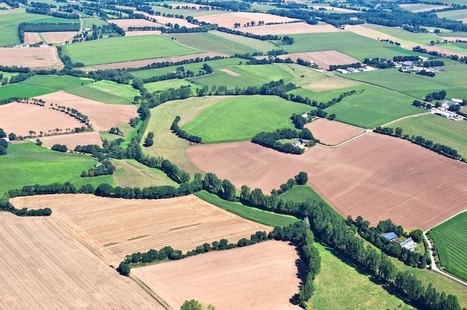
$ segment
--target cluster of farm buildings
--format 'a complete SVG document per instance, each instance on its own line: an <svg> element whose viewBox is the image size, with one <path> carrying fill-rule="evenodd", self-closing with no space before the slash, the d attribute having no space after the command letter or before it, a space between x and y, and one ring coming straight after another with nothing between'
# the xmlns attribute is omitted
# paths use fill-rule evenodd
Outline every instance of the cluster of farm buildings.
<svg viewBox="0 0 467 310"><path fill-rule="evenodd" d="M401 246L401 247L409 250L413 252L418 244L410 237L403 241L399 242L397 241L398 237L394 232L389 232L382 235L387 240L391 242L395 242Z"/></svg>

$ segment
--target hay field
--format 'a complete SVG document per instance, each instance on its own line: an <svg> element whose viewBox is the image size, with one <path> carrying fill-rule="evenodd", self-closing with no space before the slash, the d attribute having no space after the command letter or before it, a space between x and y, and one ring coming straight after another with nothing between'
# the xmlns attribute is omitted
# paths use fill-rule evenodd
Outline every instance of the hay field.
<svg viewBox="0 0 467 310"><path fill-rule="evenodd" d="M30 32L25 32L24 35L24 42L25 44L29 44L31 45L39 42L42 41L38 33Z"/></svg>
<svg viewBox="0 0 467 310"><path fill-rule="evenodd" d="M465 209L465 201L467 194L466 165L400 139L370 133L334 149L320 146L315 146L301 156L280 153L248 142L189 147L187 152L188 158L201 170L215 173L219 178L227 178L239 188L245 183L252 188L260 187L265 194L302 170L309 173L309 185L343 216L351 215L355 217L361 215L375 225L381 220L389 218L407 229L421 228L426 229Z"/></svg>
<svg viewBox="0 0 467 310"><path fill-rule="evenodd" d="M393 36L371 28L359 25L346 25L345 30L365 37L377 40L386 39L401 43L401 46L410 50L419 44L415 42L404 40L398 37Z"/></svg>
<svg viewBox="0 0 467 310"><path fill-rule="evenodd" d="M0 123L3 129L8 133L12 132L18 135L25 136L29 135L29 130L34 130L39 137L40 131L47 133L57 128L62 129L63 133L68 128L80 127L84 125L74 118L61 112L50 109L47 105L45 107L14 102L12 103L0 106Z"/></svg>
<svg viewBox="0 0 467 310"><path fill-rule="evenodd" d="M71 42L73 38L77 33L77 32L70 31L68 32L47 32L41 33L41 35L45 40L48 43L66 43L64 42L69 41Z"/></svg>
<svg viewBox="0 0 467 310"><path fill-rule="evenodd" d="M98 132L94 131L92 132L86 132L80 133L59 135L39 138L45 146L51 147L55 144L66 145L69 150L74 150L77 145L90 145L94 144L97 145L102 146L102 141Z"/></svg>
<svg viewBox="0 0 467 310"><path fill-rule="evenodd" d="M105 198L97 197L93 195L47 195L41 196L15 198L10 201L18 208L33 206L37 208L48 206L53 210L52 218L66 222L67 229L73 232L82 243L92 244L95 251L100 254L103 260L109 263L118 264L126 255L135 252L161 248L169 245L184 252L191 250L206 242L210 243L225 238L231 242L235 242L244 237L249 237L257 231L272 231L271 227L252 222L216 207L192 195L178 198L155 200L132 200Z"/></svg>
<svg viewBox="0 0 467 310"><path fill-rule="evenodd" d="M314 121L305 125L312 133L314 137L320 140L320 142L329 145L335 145L341 143L358 135L364 133L364 129L338 122L320 118L320 119Z"/></svg>
<svg viewBox="0 0 467 310"><path fill-rule="evenodd" d="M63 64L62 64L54 47L43 47L39 48L0 48L0 65L9 66L15 65L19 67L21 66L25 67L29 67L32 69L55 69L59 70L63 68Z"/></svg>
<svg viewBox="0 0 467 310"><path fill-rule="evenodd" d="M62 90L54 93L42 96L36 99L41 99L45 101L46 105L52 103L73 108L88 116L94 130L99 131L105 131L123 122L128 122L133 117L137 116L137 108L133 105L111 105L100 102L87 99L63 92Z"/></svg>
<svg viewBox="0 0 467 310"><path fill-rule="evenodd" d="M258 26L243 28L242 30L253 34L262 35L272 34L283 35L292 34L315 33L322 33L339 32L339 29L328 24L318 25L310 25L306 23L301 22L299 23L292 23L272 25Z"/></svg>
<svg viewBox="0 0 467 310"><path fill-rule="evenodd" d="M3 271L0 275L0 281L2 288L0 295L0 308L5 309L152 309L163 309L155 300L135 283L129 279L121 276L114 270L101 261L52 220L48 218L24 218L1 212L0 217L0 248L1 254L0 265Z"/></svg>
<svg viewBox="0 0 467 310"><path fill-rule="evenodd" d="M255 27L245 27L245 23L251 23L253 20L256 24L260 21L264 21L265 24L270 23L286 23L291 22L297 20L289 18L262 13L240 12L231 12L229 13L210 15L198 16L197 19L203 21L213 24L217 24L221 27L234 28L234 23L240 23L240 29L245 30L245 28L249 29L253 29Z"/></svg>
<svg viewBox="0 0 467 310"><path fill-rule="evenodd" d="M298 258L296 251L293 247L284 242L276 241L268 241L256 245L224 251L212 252L176 261L132 269L132 273L148 286L174 309L179 309L185 300L195 299L205 304L212 304L218 309L228 310L241 309L253 309L257 310L276 309L300 309L288 301L299 289L300 281L297 276L297 268L295 264Z"/></svg>
<svg viewBox="0 0 467 310"><path fill-rule="evenodd" d="M337 65L350 64L359 62L358 60L352 57L335 50L329 50L325 51L309 52L299 53L295 53L282 55L278 57L284 59L290 58L295 61L299 58L306 61L311 61L315 63L324 69L328 70L330 65Z"/></svg>

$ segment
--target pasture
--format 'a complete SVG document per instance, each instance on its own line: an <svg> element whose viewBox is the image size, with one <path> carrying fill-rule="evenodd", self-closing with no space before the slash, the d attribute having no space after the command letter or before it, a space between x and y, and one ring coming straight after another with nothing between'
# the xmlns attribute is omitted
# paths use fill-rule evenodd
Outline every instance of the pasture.
<svg viewBox="0 0 467 310"><path fill-rule="evenodd" d="M74 224L69 229L74 230L79 228L79 242L95 244L95 250L107 264L118 264L127 254L170 246L185 252L193 249L207 242L218 241L223 238L235 243L242 238L249 237L257 231L272 231L271 227L252 222L216 207L192 195L177 198L154 200L122 199L104 198L91 195L50 195L14 198L10 202L18 208L29 207L51 207L53 211L52 217L64 218Z"/></svg>
<svg viewBox="0 0 467 310"><path fill-rule="evenodd" d="M436 41L441 39L437 35L430 33L413 33L402 29L397 27L388 27L372 25L367 25L367 27L388 35L395 38L399 42L403 41L412 42L422 45L429 45L431 41Z"/></svg>
<svg viewBox="0 0 467 310"><path fill-rule="evenodd" d="M112 101L111 96L117 96L126 100L123 100L125 104L132 104L135 96L139 96L140 94L138 90L134 89L131 85L127 84L119 84L115 82L109 81L97 81L97 82L90 84L88 87L93 89L110 95L108 99L109 100L105 100L106 95L102 96L103 97L99 96L100 99L104 99L105 101ZM110 102L113 103L118 103L123 101L117 102ZM80 93L84 94L87 92L82 92ZM90 92L94 94L97 92Z"/></svg>
<svg viewBox="0 0 467 310"><path fill-rule="evenodd" d="M74 76L62 75L59 76L55 75L34 75L24 81L20 82L23 84L40 87L51 88L55 90L67 90L75 88L92 83L92 79L73 77Z"/></svg>
<svg viewBox="0 0 467 310"><path fill-rule="evenodd" d="M34 86L21 83L16 84L12 84L5 86L0 86L0 99L7 99L13 97L24 97L29 98L43 95L54 92L55 90L51 88L45 87Z"/></svg>
<svg viewBox="0 0 467 310"><path fill-rule="evenodd" d="M307 172L309 177L308 184L344 217L350 214L355 218L359 215L373 224L377 224L381 220L390 218L407 229L421 228L426 229L465 209L464 201L467 197L467 189L464 176L467 171L465 164L453 160L401 139L370 133L334 149L316 145L300 156L280 153L249 142L192 146L188 149L187 154L193 164L201 170L215 173L219 178L228 179L238 188L245 184L252 188L260 188L267 193L301 171Z"/></svg>
<svg viewBox="0 0 467 310"><path fill-rule="evenodd" d="M467 18L467 9L463 9L465 10L458 10L448 11L436 13L436 14L439 18L443 18L456 20L463 19Z"/></svg>
<svg viewBox="0 0 467 310"><path fill-rule="evenodd" d="M109 24L108 23L100 18L94 17L84 17L83 20L83 27L84 29L89 28L91 29L93 25L100 26L105 25Z"/></svg>
<svg viewBox="0 0 467 310"><path fill-rule="evenodd" d="M91 178L81 178L80 175L83 170L87 170L97 164L96 160L89 156L74 154L67 154L49 150L31 143L21 143L19 144L13 144L8 147L8 154L0 157L0 165L2 168L2 175L11 176L6 178L0 178L0 194L4 193L11 189L23 188L23 186L39 184L44 185L56 182L63 183L68 181L76 186L80 186L89 183L95 186L102 183L114 184L111 176L103 176Z"/></svg>
<svg viewBox="0 0 467 310"><path fill-rule="evenodd" d="M185 300L195 299L206 304L211 304L220 309L230 310L239 309L296 309L289 300L299 289L300 280L297 276L297 268L295 264L298 259L298 255L294 247L284 242L274 241L268 241L250 246L224 251L216 251L176 261L132 269L132 273L174 309L179 309Z"/></svg>
<svg viewBox="0 0 467 310"><path fill-rule="evenodd" d="M393 128L398 127L403 128L403 134L418 136L423 136L426 140L431 140L435 143L438 143L446 145L457 150L460 155L467 158L467 122L461 121L452 121L437 115L428 114L418 117L405 119L391 124L388 126Z"/></svg>
<svg viewBox="0 0 467 310"><path fill-rule="evenodd" d="M122 37L110 38L103 40L96 40L72 44L63 46L63 53L71 58L74 63L81 62L88 66L100 64L104 64L164 57L175 56L180 56L195 53L195 50L176 43L169 39L161 36L135 36L131 37Z"/></svg>
<svg viewBox="0 0 467 310"><path fill-rule="evenodd" d="M11 66L15 65L19 67L29 67L32 69L59 69L63 68L63 64L59 58L56 49L53 47L31 48L15 48L0 48L0 65L7 66Z"/></svg>
<svg viewBox="0 0 467 310"><path fill-rule="evenodd" d="M0 236L0 247L2 254L0 265L3 271L1 281L5 284L0 294L0 307L4 309L33 309L93 308L106 309L126 308L149 309L163 309L156 301L135 283L129 279L121 276L94 255L84 246L79 243L57 223L47 218L24 218L15 216L3 211L0 215L0 225L2 232Z"/></svg>
<svg viewBox="0 0 467 310"><path fill-rule="evenodd" d="M328 145L334 145L339 144L365 132L360 128L352 126L342 123L321 118L305 125L313 134L315 138L320 140L321 143Z"/></svg>
<svg viewBox="0 0 467 310"><path fill-rule="evenodd" d="M204 143L212 143L248 140L257 134L264 131L273 131L277 129L288 128L294 128L290 118L293 113L302 113L310 108L305 105L291 102L276 96L238 96L225 99L215 105L204 110L194 119L181 128L190 134L200 136Z"/></svg>
<svg viewBox="0 0 467 310"><path fill-rule="evenodd" d="M467 213L465 212L431 229L429 233L433 238L440 257L440 263L447 271L467 281L467 239L465 238L467 225Z"/></svg>
<svg viewBox="0 0 467 310"><path fill-rule="evenodd" d="M320 67L324 69L329 70L329 65L339 65L350 64L358 62L358 60L354 58L334 50L330 50L328 51L311 52L288 54L279 56L279 58L285 59L290 58L295 61L299 58L302 60L314 62Z"/></svg>
<svg viewBox="0 0 467 310"><path fill-rule="evenodd" d="M173 79L169 80L161 81L157 82L147 83L143 86L147 89L149 93L158 92L162 92L172 88L173 89L177 89L183 86L184 87L189 87L192 89L192 93L196 93L196 89L201 88L201 86L195 84L195 83L182 79Z"/></svg>
<svg viewBox="0 0 467 310"><path fill-rule="evenodd" d="M164 186L162 185L179 186L174 181L167 177L167 175L158 169L150 168L141 164L135 160L116 160L112 162L117 168L115 174L114 179L116 186L125 187L138 187L142 188L152 186Z"/></svg>

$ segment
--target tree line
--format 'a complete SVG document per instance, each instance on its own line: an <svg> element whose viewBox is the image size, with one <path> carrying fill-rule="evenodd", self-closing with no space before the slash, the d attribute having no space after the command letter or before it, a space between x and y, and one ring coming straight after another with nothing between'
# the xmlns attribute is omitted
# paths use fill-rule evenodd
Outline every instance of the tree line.
<svg viewBox="0 0 467 310"><path fill-rule="evenodd" d="M9 144L5 139L7 136L3 129L4 128L0 128L0 156L5 155L7 155L7 149L9 145Z"/></svg>
<svg viewBox="0 0 467 310"><path fill-rule="evenodd" d="M180 116L177 115L174 120L170 128L172 131L174 133L179 137L183 139L187 140L194 143L200 143L202 142L202 138L198 136L189 134L185 131L179 128L178 124L181 119Z"/></svg>
<svg viewBox="0 0 467 310"><path fill-rule="evenodd" d="M280 152L299 155L304 153L304 149L300 147L297 147L288 142L284 143L279 142L279 140L284 139L289 139L300 138L300 142L307 140L309 145L313 146L316 142L311 132L305 127L299 134L296 130L288 129L279 129L273 132L262 132L256 135L252 138L251 142L258 144L265 147L271 148Z"/></svg>

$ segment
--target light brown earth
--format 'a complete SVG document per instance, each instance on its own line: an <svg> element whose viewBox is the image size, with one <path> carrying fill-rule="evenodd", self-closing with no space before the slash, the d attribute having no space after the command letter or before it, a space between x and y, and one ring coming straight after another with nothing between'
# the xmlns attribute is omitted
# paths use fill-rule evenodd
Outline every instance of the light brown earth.
<svg viewBox="0 0 467 310"><path fill-rule="evenodd" d="M463 23L467 24L467 18L462 18L464 19L459 19L459 21L461 21Z"/></svg>
<svg viewBox="0 0 467 310"><path fill-rule="evenodd" d="M312 133L314 137L320 140L320 142L329 145L336 145L365 132L362 128L360 128L342 123L321 118L305 125Z"/></svg>
<svg viewBox="0 0 467 310"><path fill-rule="evenodd" d="M347 79L335 77L336 76L327 76L316 82L312 82L311 84L300 86L306 89L310 90L314 92L322 92L332 90L352 87L360 84L360 83Z"/></svg>
<svg viewBox="0 0 467 310"><path fill-rule="evenodd" d="M407 229L421 228L426 229L465 209L465 202L467 198L467 165L440 155L401 139L370 133L334 149L317 145L300 156L280 153L249 142L193 146L188 149L187 154L191 161L201 170L215 173L219 178L228 179L239 189L244 183L253 188L261 187L266 194L301 171L307 171L309 178L308 184L314 189L340 213L344 216L351 215L355 217L361 215L375 225L381 220L390 218Z"/></svg>
<svg viewBox="0 0 467 310"><path fill-rule="evenodd" d="M45 107L29 104L12 102L14 103L2 105L0 107L0 121L1 127L8 133L12 132L18 135L25 136L29 136L29 130L34 130L39 137L40 131L48 134L50 129L52 131L57 128L62 129L62 132L66 132L66 128L72 128L84 126L83 124L74 118L64 113L50 109L46 105Z"/></svg>
<svg viewBox="0 0 467 310"><path fill-rule="evenodd" d="M43 99L47 104L52 103L67 107L74 108L84 115L87 115L95 131L105 131L123 122L127 122L132 118L137 116L137 108L133 105L118 105L108 104L72 95L62 91L57 92L38 97L37 99Z"/></svg>
<svg viewBox="0 0 467 310"><path fill-rule="evenodd" d="M225 238L232 242L236 242L244 237L249 237L257 231L272 231L271 227L252 222L214 206L192 195L178 198L154 200L128 200L97 197L93 195L45 195L41 196L14 198L10 202L18 208L29 207L39 208L50 207L53 211L51 218L66 223L66 229L72 233L81 242L87 245L107 263L116 264L123 260L127 254L154 249L158 250L166 245L185 252L198 246Z"/></svg>
<svg viewBox="0 0 467 310"><path fill-rule="evenodd" d="M46 146L50 147L56 144L66 145L69 150L74 150L77 145L90 145L94 144L97 145L102 146L102 141L98 132L94 131L95 132L87 132L70 134L66 134L39 138Z"/></svg>
<svg viewBox="0 0 467 310"><path fill-rule="evenodd" d="M198 57L203 58L208 57L223 56L227 57L227 56L219 53L209 52L205 52L207 53L202 53L179 56L160 58L149 59L143 60L114 63L110 64L98 65L82 68L84 71L88 71L110 69L135 68L137 68L152 64L152 63L171 62L175 62L183 60L195 59Z"/></svg>
<svg viewBox="0 0 467 310"><path fill-rule="evenodd" d="M150 31L127 31L125 34L125 36L136 36L153 35L160 35L161 33L162 32L157 30L153 31L152 30Z"/></svg>
<svg viewBox="0 0 467 310"><path fill-rule="evenodd" d="M176 18L165 17L161 16L151 15L145 12L136 11L136 13L142 14L151 18L151 19L156 21L156 25L158 24L164 26L165 26L169 23L173 25L177 24L181 27L186 26L184 27L191 28L195 28L199 26L190 23L184 19Z"/></svg>
<svg viewBox="0 0 467 310"><path fill-rule="evenodd" d="M212 304L218 309L226 310L247 309L263 310L270 309L299 309L298 306L293 306L288 300L299 291L299 285L300 281L297 276L297 268L295 264L298 259L297 251L285 242L275 241L268 241L256 245L224 251L213 252L176 261L132 269L132 273L148 286L174 309L179 309L185 300L195 299L204 304Z"/></svg>
<svg viewBox="0 0 467 310"><path fill-rule="evenodd" d="M110 22L122 28L126 31L128 30L128 27L161 27L157 23L143 19L113 19L108 22Z"/></svg>
<svg viewBox="0 0 467 310"><path fill-rule="evenodd" d="M3 211L0 215L0 267L2 271L0 275L0 281L2 288L0 292L0 308L5 309L163 309L154 299L134 282L128 278L121 276L114 270L101 261L52 220L48 218L18 217Z"/></svg>
<svg viewBox="0 0 467 310"><path fill-rule="evenodd" d="M238 73L228 69L224 68L219 70L231 76L236 77L240 76L242 75Z"/></svg>
<svg viewBox="0 0 467 310"><path fill-rule="evenodd" d="M64 67L60 60L57 53L55 47L27 48L14 48L0 48L0 65L8 66L12 66L14 65L18 66L29 67L32 69L60 69Z"/></svg>
<svg viewBox="0 0 467 310"><path fill-rule="evenodd" d="M47 43L64 43L67 41L71 42L73 39L73 37L79 32L75 32L71 31L72 32L45 32L41 33L42 37L44 38Z"/></svg>
<svg viewBox="0 0 467 310"><path fill-rule="evenodd" d="M260 35L273 34L281 35L292 34L315 33L324 33L337 32L341 30L332 26L328 24L322 25L310 25L306 23L301 22L299 23L292 23L273 25L258 26L242 28L242 31ZM230 28L235 29L232 25Z"/></svg>
<svg viewBox="0 0 467 310"><path fill-rule="evenodd" d="M448 42L452 41L455 42L456 40L465 41L467 40L467 38L465 37L460 37L452 36L450 37L442 37L443 40L447 40Z"/></svg>
<svg viewBox="0 0 467 310"><path fill-rule="evenodd" d="M436 51L439 53L445 54L449 56L452 55L456 55L461 56L459 57L466 56L467 58L467 53L463 53L458 51L454 51L440 46L424 46L422 47L429 51Z"/></svg>
<svg viewBox="0 0 467 310"><path fill-rule="evenodd" d="M308 52L287 54L278 56L283 59L291 58L294 62L299 58L306 61L311 61L315 63L320 67L327 70L330 65L337 65L350 64L359 62L358 60L352 57L335 50L328 50L326 51Z"/></svg>
<svg viewBox="0 0 467 310"><path fill-rule="evenodd" d="M24 35L24 42L25 44L29 44L31 45L37 43L41 41L41 38L40 38L38 33L30 32L25 32Z"/></svg>
<svg viewBox="0 0 467 310"><path fill-rule="evenodd" d="M399 42L401 45L401 47L411 49L416 46L419 46L420 44L413 42L400 39L371 28L366 27L362 25L346 25L345 28L346 31L349 31L357 34L363 36L376 40L385 39L391 40L395 42Z"/></svg>
<svg viewBox="0 0 467 310"><path fill-rule="evenodd" d="M262 13L238 12L229 12L229 13L210 15L205 15L196 17L200 21L204 21L213 24L217 24L221 27L234 28L234 23L240 23L242 30L256 28L254 27L249 27L245 28L243 24L250 23L254 21L257 25L259 21L264 21L265 24L270 23L283 23L295 21L296 19L278 16Z"/></svg>

